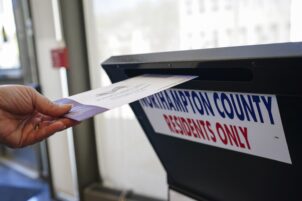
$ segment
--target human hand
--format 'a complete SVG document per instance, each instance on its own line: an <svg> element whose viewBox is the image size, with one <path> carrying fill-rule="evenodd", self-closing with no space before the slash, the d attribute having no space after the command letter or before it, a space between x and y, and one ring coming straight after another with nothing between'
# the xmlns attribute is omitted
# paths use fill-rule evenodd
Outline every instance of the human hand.
<svg viewBox="0 0 302 201"><path fill-rule="evenodd" d="M32 88L20 85L6 85L4 86L0 86L0 142L14 148L22 147L33 144L42 140L57 132L65 129L71 126L78 124L78 122L67 118L61 117L70 110L72 106L70 105L58 105L52 102Z"/></svg>

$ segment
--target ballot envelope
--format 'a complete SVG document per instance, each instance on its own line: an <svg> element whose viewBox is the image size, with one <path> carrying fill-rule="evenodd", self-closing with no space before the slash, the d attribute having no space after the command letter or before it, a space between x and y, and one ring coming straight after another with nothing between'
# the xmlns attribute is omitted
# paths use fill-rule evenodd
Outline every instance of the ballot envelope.
<svg viewBox="0 0 302 201"><path fill-rule="evenodd" d="M170 191L170 201L176 193L194 200L223 201L247 201L264 200L268 201L287 200L297 200L301 197L300 186L302 175L302 135L300 126L302 119L302 43L281 43L274 44L194 50L119 56L114 56L105 61L102 65L113 83L142 74L173 75L196 75L198 78L142 99L130 104L134 113L167 173L167 179Z"/></svg>

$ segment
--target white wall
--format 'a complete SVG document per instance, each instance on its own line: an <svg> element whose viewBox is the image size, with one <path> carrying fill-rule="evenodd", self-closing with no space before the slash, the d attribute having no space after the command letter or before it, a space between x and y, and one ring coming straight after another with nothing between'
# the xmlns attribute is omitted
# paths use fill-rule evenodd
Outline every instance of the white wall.
<svg viewBox="0 0 302 201"><path fill-rule="evenodd" d="M33 22L37 56L40 81L41 83L43 94L52 100L62 98L62 81L60 76L60 72L58 69L54 69L51 64L50 50L58 45L55 32L54 19L52 5L52 1L46 0L30 0L32 10ZM57 195L67 197L76 200L77 198L76 183L73 174L74 170L72 158L71 159L72 153L68 150L70 145L68 140L67 131L63 131L56 134L48 139L50 159L50 163L54 188Z"/></svg>

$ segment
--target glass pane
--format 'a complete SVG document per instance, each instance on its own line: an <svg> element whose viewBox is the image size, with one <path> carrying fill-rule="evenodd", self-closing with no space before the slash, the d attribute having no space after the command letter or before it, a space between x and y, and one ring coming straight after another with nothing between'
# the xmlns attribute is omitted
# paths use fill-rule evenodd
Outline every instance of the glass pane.
<svg viewBox="0 0 302 201"><path fill-rule="evenodd" d="M296 28L291 26L293 22L297 22L299 17L291 14L292 2L299 0L210 0L115 0L109 1L105 0L93 0L93 14L95 22L96 36L97 56L103 60L113 55L142 53L183 50L245 45L286 42L291 41L292 31ZM104 74L101 75L102 84L108 84L108 80Z"/></svg>
<svg viewBox="0 0 302 201"><path fill-rule="evenodd" d="M17 38L16 29L13 12L12 1L10 0L0 0L0 25L1 31L0 36L1 34L0 41L0 69L20 68L19 53Z"/></svg>
<svg viewBox="0 0 302 201"><path fill-rule="evenodd" d="M114 55L183 50L257 44L287 42L291 41L293 30L300 26L301 8L293 14L293 3L302 2L298 0L165 0L90 0L92 4L89 13L93 20L89 21L93 37L93 56L95 61L102 61ZM158 179L156 171L162 172L162 169L155 167L154 157L146 139L140 139L144 135L128 106L106 113L96 118L97 126L97 132L98 154L101 161L100 165L105 184L112 187L131 188L136 192L165 199L167 194L165 190L160 190L156 187L165 188L163 179ZM94 87L107 85L109 80L104 71L100 71L99 77L92 79ZM137 174L144 175L144 178L138 178ZM93 68L98 65L98 63L94 63ZM147 178L149 174L153 179ZM149 168L143 165L147 163Z"/></svg>
<svg viewBox="0 0 302 201"><path fill-rule="evenodd" d="M291 19L291 0L226 0L129 0L125 1L119 0L94 0L94 15L96 20L97 34L99 48L98 53L101 58L105 58L113 54L127 54L189 49L206 48L255 44L274 43L290 41Z"/></svg>

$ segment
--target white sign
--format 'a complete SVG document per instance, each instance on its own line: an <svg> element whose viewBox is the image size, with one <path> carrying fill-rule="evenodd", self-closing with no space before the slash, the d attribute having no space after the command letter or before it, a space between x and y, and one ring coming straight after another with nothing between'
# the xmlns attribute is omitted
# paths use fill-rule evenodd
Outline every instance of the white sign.
<svg viewBox="0 0 302 201"><path fill-rule="evenodd" d="M275 95L252 94L242 93L219 92L181 89L170 89L142 99L140 103L144 110L155 132L166 135L226 149L262 157L291 164L291 160L280 116L277 100Z"/></svg>
<svg viewBox="0 0 302 201"><path fill-rule="evenodd" d="M144 74L115 83L109 86L88 91L55 101L58 103L65 104L73 104L73 107L69 113L64 116L78 121L82 121L95 115L109 110L135 101L145 97L169 88L196 78L198 76L180 75L158 75Z"/></svg>

